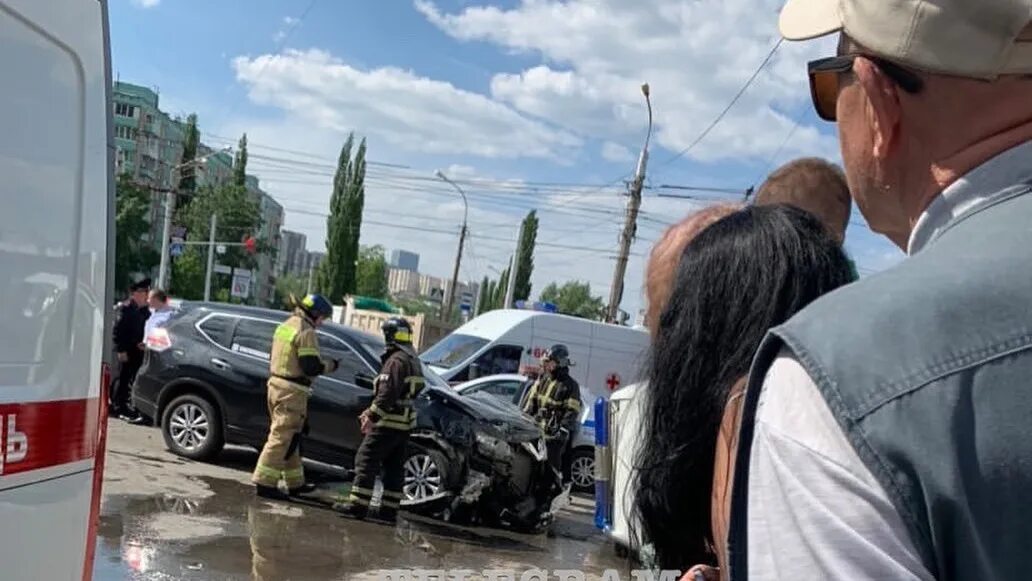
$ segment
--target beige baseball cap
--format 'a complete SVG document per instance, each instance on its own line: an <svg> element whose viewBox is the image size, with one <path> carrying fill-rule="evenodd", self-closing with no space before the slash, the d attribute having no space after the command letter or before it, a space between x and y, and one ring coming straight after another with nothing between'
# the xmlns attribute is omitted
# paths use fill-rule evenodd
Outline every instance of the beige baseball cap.
<svg viewBox="0 0 1032 581"><path fill-rule="evenodd" d="M930 72L985 79L993 79L1001 75L1032 73L1032 0L788 0L780 14L779 27L786 40L805 40L843 31L852 39L876 54L903 65Z"/></svg>

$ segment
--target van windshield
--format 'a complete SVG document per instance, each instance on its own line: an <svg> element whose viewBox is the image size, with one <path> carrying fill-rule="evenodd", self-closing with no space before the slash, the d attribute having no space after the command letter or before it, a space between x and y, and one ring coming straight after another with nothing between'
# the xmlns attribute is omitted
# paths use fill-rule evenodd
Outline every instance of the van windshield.
<svg viewBox="0 0 1032 581"><path fill-rule="evenodd" d="M425 363L439 367L450 368L466 360L489 342L484 338L458 334L453 333L444 338L420 356Z"/></svg>

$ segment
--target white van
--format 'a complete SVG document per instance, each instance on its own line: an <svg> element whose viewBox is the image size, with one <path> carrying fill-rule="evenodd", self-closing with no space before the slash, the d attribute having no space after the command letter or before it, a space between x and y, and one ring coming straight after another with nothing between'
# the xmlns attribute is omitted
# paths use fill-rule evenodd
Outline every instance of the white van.
<svg viewBox="0 0 1032 581"><path fill-rule="evenodd" d="M620 387L637 381L649 343L649 334L640 330L538 311L522 310L496 310L478 316L444 338L421 355L421 359L446 380L455 384L490 375L518 373L533 373L540 365L540 360L545 351L554 344L563 343L569 348L572 362L571 375L580 383L584 405L589 418L593 413L592 404L598 396L606 397Z"/></svg>
<svg viewBox="0 0 1032 581"><path fill-rule="evenodd" d="M0 197L5 207L0 216L0 519L0 559L4 579L90 580L101 498L107 405L104 390L110 379L108 352L115 248L111 83L106 0L0 0L0 74L5 82L0 94Z"/></svg>

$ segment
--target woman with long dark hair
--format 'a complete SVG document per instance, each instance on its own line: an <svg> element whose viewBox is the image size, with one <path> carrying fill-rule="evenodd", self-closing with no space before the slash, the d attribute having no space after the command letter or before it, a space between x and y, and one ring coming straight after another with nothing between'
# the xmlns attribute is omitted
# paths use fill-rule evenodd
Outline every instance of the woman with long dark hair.
<svg viewBox="0 0 1032 581"><path fill-rule="evenodd" d="M687 244L679 262L674 289L660 317L648 365L648 387L645 391L643 440L636 472L635 508L645 541L652 544L658 568L683 571L696 564L716 565L715 547L725 541L714 536L711 510L716 450L726 407L734 389L740 390L757 348L769 329L782 323L818 297L851 281L850 265L840 246L813 215L789 206L748 206L714 223Z"/></svg>

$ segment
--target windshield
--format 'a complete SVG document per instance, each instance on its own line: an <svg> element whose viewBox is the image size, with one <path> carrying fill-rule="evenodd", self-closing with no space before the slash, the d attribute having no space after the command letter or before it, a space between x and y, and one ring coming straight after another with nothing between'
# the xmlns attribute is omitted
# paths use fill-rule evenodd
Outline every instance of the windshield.
<svg viewBox="0 0 1032 581"><path fill-rule="evenodd" d="M365 336L359 338L358 342L365 351L373 357L373 359L379 361L384 351L385 347L383 343L372 340L367 340Z"/></svg>
<svg viewBox="0 0 1032 581"><path fill-rule="evenodd" d="M421 359L428 364L446 368L450 368L466 360L490 341L484 338L458 334L453 333L443 339L421 355Z"/></svg>

